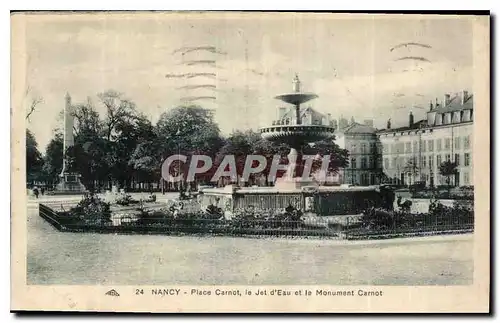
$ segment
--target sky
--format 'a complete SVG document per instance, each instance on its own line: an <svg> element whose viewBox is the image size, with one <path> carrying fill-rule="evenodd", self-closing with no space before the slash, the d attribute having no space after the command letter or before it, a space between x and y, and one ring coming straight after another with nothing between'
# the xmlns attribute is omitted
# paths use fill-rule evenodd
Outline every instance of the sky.
<svg viewBox="0 0 500 323"><path fill-rule="evenodd" d="M28 127L34 132L42 151L52 136L52 130L62 121L57 117L64 106L65 93L69 93L74 103L84 103L89 96L101 112L96 94L112 89L122 93L155 122L160 114L180 104L182 96L215 96L216 100L199 100L198 104L213 110L223 133L270 124L275 117L277 108L284 105L273 97L292 91L292 78L298 73L304 91L317 94L318 98L306 104L319 111L331 114L333 118L353 117L358 121L373 119L376 127L383 128L390 117L394 126L406 124L410 109L418 118L424 118L430 100L442 99L445 93L456 93L472 89L472 18L465 16L390 16L281 13L275 14L249 13L195 13L185 14L163 13L122 14L37 15L27 16L25 20L27 83L30 89L29 96L44 98L30 119ZM198 78L188 80L166 76L191 72L216 73L216 80ZM180 47L215 46L219 53L215 54L206 51L192 52L183 56L173 52ZM215 85L217 89L178 90L180 86ZM188 66L184 63L194 60L216 61L215 66L205 64ZM403 46L390 51L396 45L411 42L426 46ZM410 59L398 60L403 57L425 57L428 62Z"/></svg>

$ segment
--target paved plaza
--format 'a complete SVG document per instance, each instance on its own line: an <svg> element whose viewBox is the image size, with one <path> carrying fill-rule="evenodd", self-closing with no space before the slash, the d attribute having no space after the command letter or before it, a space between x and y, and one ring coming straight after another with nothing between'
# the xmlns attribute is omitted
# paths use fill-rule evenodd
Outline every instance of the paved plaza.
<svg viewBox="0 0 500 323"><path fill-rule="evenodd" d="M159 235L135 235L72 233L59 232L38 216L38 202L31 199L28 205L28 227L27 274L28 284L121 284L125 285L138 284L317 284L350 285L450 285L472 284L473 271L473 244L472 235L465 235L407 239L398 239L375 242L357 242L303 239L269 239L218 237L175 237Z"/></svg>

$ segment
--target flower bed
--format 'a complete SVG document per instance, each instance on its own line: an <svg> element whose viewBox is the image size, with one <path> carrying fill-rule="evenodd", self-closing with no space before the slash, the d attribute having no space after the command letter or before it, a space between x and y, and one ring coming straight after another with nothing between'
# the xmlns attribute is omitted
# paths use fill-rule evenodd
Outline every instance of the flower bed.
<svg viewBox="0 0 500 323"><path fill-rule="evenodd" d="M355 227L351 227L347 232L347 239L354 239L380 237L386 236L393 237L404 235L410 236L421 235L434 234L438 233L469 232L473 231L474 225L474 212L472 203L455 202L453 207L447 207L435 200L431 200L428 213L423 213L389 212L385 210L377 209L370 209L364 212L363 216Z"/></svg>
<svg viewBox="0 0 500 323"><path fill-rule="evenodd" d="M365 211L362 215L349 217L339 221L307 214L290 206L285 209L263 210L254 208L240 209L230 215L224 214L220 208L212 206L202 210L195 201L186 202L182 201L171 202L167 207L149 209L143 206L115 212L111 212L108 204L94 197L88 196L75 207L66 212L56 212L44 205L40 205L40 215L60 230L90 232L143 233L184 234L258 235L285 236L310 236L334 238L361 239L388 238L402 236L410 236L456 232L472 232L474 225L474 213L471 207L457 204L450 208L434 201L428 213L413 214L372 208Z"/></svg>

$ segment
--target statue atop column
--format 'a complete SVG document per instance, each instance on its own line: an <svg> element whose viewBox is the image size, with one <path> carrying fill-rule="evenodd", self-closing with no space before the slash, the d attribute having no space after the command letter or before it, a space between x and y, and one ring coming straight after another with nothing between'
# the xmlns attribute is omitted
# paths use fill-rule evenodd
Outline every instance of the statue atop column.
<svg viewBox="0 0 500 323"><path fill-rule="evenodd" d="M74 113L69 93L67 93L65 97L64 117L63 138L63 166L60 177L69 170L69 166L68 159L66 153L68 148L74 146L74 137L73 133L74 121Z"/></svg>
<svg viewBox="0 0 500 323"><path fill-rule="evenodd" d="M85 192L85 188L80 181L80 175L74 172L74 170L70 168L70 163L66 154L67 150L74 145L74 136L73 132L74 122L74 110L69 93L67 93L65 97L64 117L63 138L63 165L60 176L61 179L54 192L56 194L80 194Z"/></svg>
<svg viewBox="0 0 500 323"><path fill-rule="evenodd" d="M293 84L293 92L296 93L300 93L300 91L301 83L299 79L298 74L295 74L295 76L292 82Z"/></svg>

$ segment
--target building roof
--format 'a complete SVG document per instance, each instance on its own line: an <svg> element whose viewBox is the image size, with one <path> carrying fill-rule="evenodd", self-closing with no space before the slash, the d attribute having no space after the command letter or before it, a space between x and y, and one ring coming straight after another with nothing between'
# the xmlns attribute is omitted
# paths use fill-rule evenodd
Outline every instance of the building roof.
<svg viewBox="0 0 500 323"><path fill-rule="evenodd" d="M452 97L447 105L443 106L427 111L427 113L436 113L440 114L450 112L466 110L473 109L473 96L474 95L470 94L462 105L462 97L459 95ZM412 127L408 125L401 127L386 129L382 129L376 132L382 133L405 132L403 131L415 130L425 128L433 127L435 125L429 125L427 119L423 119L415 122Z"/></svg>
<svg viewBox="0 0 500 323"><path fill-rule="evenodd" d="M430 112L443 113L457 111L473 109L473 96L472 94L467 97L467 98L464 103L465 104L462 104L461 99L461 97L457 95L450 99L450 101L448 105L433 109L434 110L428 111Z"/></svg>
<svg viewBox="0 0 500 323"><path fill-rule="evenodd" d="M425 119L420 120L415 122L414 123L412 127L407 126L395 128L386 129L382 129L377 132L396 132L412 130L427 127L427 120Z"/></svg>
<svg viewBox="0 0 500 323"><path fill-rule="evenodd" d="M377 131L378 130L371 126L355 122L342 129L339 129L339 133L340 132L348 134L373 134L377 132Z"/></svg>

